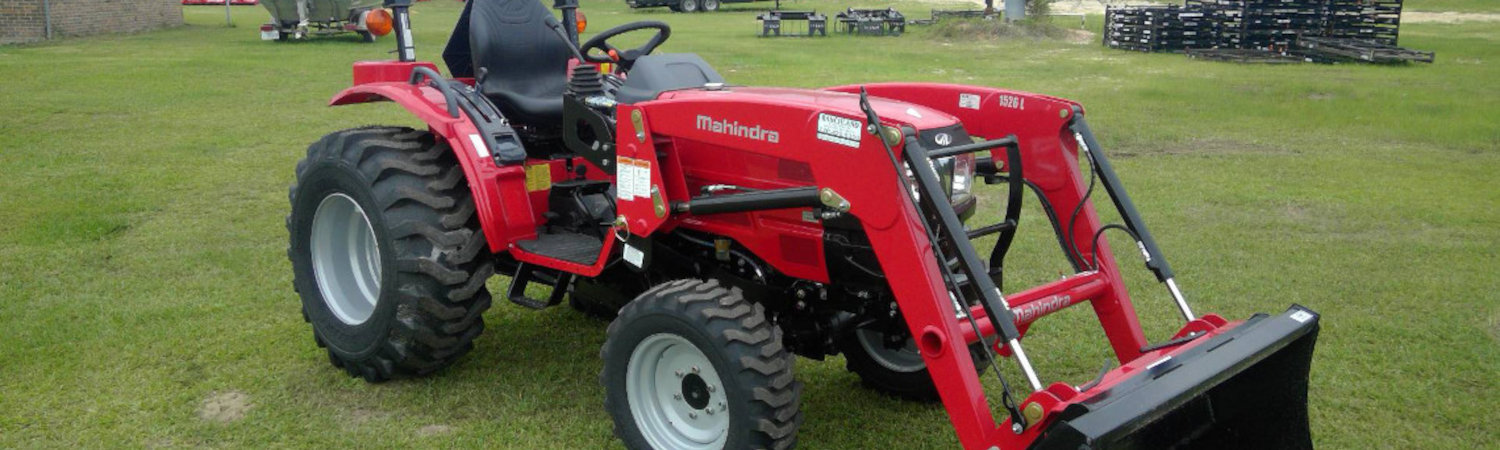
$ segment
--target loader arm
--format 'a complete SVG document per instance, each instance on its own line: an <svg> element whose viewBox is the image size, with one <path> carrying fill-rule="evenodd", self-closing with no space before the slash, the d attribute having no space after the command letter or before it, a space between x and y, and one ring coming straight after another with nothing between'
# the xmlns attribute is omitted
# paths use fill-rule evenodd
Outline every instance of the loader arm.
<svg viewBox="0 0 1500 450"><path fill-rule="evenodd" d="M1079 161L1079 149L1070 127L1080 106L1074 102L1044 95L984 87L922 83L885 83L864 85L871 95L922 105L957 117L971 135L993 138L1015 135L1020 149L1020 164L1026 180L1037 186L1060 221L1060 240L1067 245L1066 256L1082 271L1047 288L1030 290L1009 298L1010 307L1029 322L1077 303L1090 302L1118 360L1122 363L1138 358L1148 342L1144 336L1109 245L1102 239L1095 243L1094 233L1103 225L1091 201L1085 200L1088 183ZM1010 162L1004 149L997 148L989 153L996 166L1008 171ZM840 86L826 89L841 92L858 92L861 86ZM1062 285L1089 285L1087 290L1061 290ZM1100 267L1087 270L1096 259ZM1077 209L1076 219L1071 213Z"/></svg>

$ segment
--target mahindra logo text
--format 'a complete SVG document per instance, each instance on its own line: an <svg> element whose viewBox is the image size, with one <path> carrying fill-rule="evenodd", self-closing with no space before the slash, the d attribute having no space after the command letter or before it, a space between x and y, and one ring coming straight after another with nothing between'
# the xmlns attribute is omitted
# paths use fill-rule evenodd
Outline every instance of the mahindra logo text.
<svg viewBox="0 0 1500 450"><path fill-rule="evenodd" d="M1028 303L1014 310L1014 314L1018 323L1027 323L1046 315L1059 310L1071 304L1071 297L1067 295L1057 295Z"/></svg>
<svg viewBox="0 0 1500 450"><path fill-rule="evenodd" d="M696 118L695 127L700 130L771 143L779 143L779 132L765 129L758 125L753 126L743 125L736 121L715 119L705 115L698 115Z"/></svg>

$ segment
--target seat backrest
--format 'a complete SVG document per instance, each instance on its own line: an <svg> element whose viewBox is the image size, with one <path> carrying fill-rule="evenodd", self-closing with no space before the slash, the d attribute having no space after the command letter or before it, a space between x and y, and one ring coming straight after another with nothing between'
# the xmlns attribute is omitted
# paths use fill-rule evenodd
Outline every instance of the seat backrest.
<svg viewBox="0 0 1500 450"><path fill-rule="evenodd" d="M512 122L544 129L560 127L562 122L562 102L567 82L567 63L572 55L569 45L546 24L555 17L539 0L470 0L469 42L474 72L484 69L488 72L480 88Z"/></svg>

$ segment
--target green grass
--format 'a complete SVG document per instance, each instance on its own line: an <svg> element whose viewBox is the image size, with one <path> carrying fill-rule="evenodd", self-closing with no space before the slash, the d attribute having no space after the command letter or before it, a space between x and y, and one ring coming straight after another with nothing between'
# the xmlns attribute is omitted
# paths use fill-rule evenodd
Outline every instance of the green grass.
<svg viewBox="0 0 1500 450"><path fill-rule="evenodd" d="M437 377L375 385L348 378L328 365L300 317L285 255L286 188L305 146L326 132L366 124L414 124L392 104L326 108L326 99L348 84L350 61L387 58L391 40L368 46L347 37L288 43L260 42L255 29L266 14L259 8L235 8L236 28L225 28L219 8L186 8L187 28L0 48L0 257L0 447L285 446L489 446L519 448L615 447L596 378L604 325L565 308L536 313L500 303L485 316L489 327L472 354ZM1437 51L1437 64L1397 67L1348 65L1268 67L1209 63L1050 41L935 40L919 29L899 38L754 39L753 4L728 13L685 16L625 10L618 1L585 1L593 31L634 20L669 20L675 32L665 51L700 53L734 83L809 87L866 81L911 80L956 82L1031 90L1080 100L1199 310L1237 318L1301 302L1324 313L1324 328L1313 370L1310 407L1316 443L1327 448L1475 448L1500 443L1500 294L1500 191L1491 180L1500 167L1499 23L1406 26L1402 45ZM835 357L827 362L799 360L798 375L806 384L801 442L805 448L952 447L956 442L941 408L898 401L864 390ZM1029 349L1045 378L1081 384L1109 354L1084 307L1037 324ZM1009 267L1019 268L1013 286L1054 278L1063 264L1034 207ZM437 59L460 3L434 0L414 10L419 57ZM1168 299L1138 270L1130 278L1150 337L1160 339L1175 326ZM225 423L199 419L206 398L240 392L250 405L243 418ZM790 1L788 7L834 11L843 3Z"/></svg>

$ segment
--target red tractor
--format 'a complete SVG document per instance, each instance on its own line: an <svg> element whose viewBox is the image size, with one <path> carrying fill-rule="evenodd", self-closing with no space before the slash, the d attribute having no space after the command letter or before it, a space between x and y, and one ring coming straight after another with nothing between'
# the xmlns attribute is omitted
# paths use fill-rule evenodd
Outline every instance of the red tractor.
<svg viewBox="0 0 1500 450"><path fill-rule="evenodd" d="M393 100L427 124L427 128L369 127L333 132L310 146L290 192L289 251L305 316L334 365L371 382L432 373L461 359L484 328L482 314L493 300L484 283L497 272L512 277L505 299L538 310L562 303L610 319L600 378L617 435L630 448L784 448L794 446L802 417L793 354L815 359L842 353L866 386L903 397L942 402L964 448L1156 448L1161 447L1310 448L1306 384L1320 316L1301 306L1236 322L1190 310L1165 259L1091 132L1081 105L1057 97L985 87L923 83L884 83L811 90L734 86L696 55L652 53L672 34L667 23L637 22L604 31L579 45L575 0L556 0L561 20L536 0L470 0L443 55L451 78L415 58L407 17L408 0L387 0L395 18L398 60L355 63L354 86L334 96L331 105ZM1082 303L1092 307L1120 364L1082 385L1041 381L1021 345L1029 327L1048 314ZM1040 286L1002 291L1005 263L1027 189L1034 192L1074 273ZM1171 340L1146 340L1104 233L1112 229L1130 237L1186 321ZM1008 189L1003 222L971 225L981 183ZM1103 225L1090 199L1099 184L1125 223ZM637 30L655 33L639 48L617 49L611 39ZM1004 358L1017 364L1025 380L1006 380L998 366ZM998 236L986 258L975 248L974 239ZM988 396L982 377L999 377Z"/></svg>

